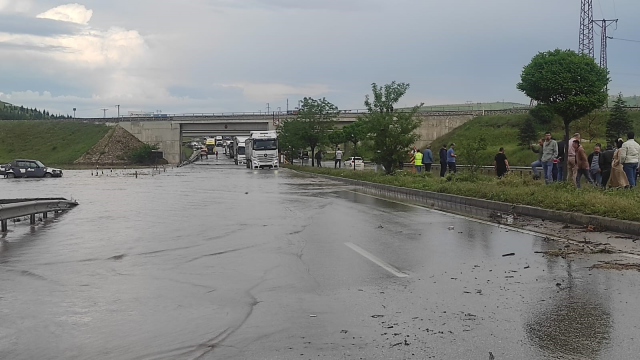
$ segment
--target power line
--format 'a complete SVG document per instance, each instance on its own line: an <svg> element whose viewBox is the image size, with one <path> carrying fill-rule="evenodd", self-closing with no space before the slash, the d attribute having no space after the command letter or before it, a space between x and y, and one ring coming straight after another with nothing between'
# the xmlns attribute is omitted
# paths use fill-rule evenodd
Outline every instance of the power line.
<svg viewBox="0 0 640 360"><path fill-rule="evenodd" d="M626 39L618 38L607 36L608 39L624 41L638 43L640 43L640 40L636 40Z"/></svg>

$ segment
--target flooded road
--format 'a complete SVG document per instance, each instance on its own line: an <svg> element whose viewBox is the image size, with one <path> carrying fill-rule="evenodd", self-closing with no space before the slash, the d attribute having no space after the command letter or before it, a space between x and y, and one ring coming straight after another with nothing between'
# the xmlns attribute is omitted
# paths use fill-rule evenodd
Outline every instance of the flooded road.
<svg viewBox="0 0 640 360"><path fill-rule="evenodd" d="M433 211L352 192L349 187L287 171L251 171L220 158L155 175L127 176L120 170L95 177L88 171L67 171L62 179L30 180L0 180L0 198L63 196L79 200L80 207L32 228L25 222L12 224L0 247L0 359L412 359L488 359L490 351L498 359L633 359L640 353L638 305L640 273L590 270L593 259L548 258L533 252L563 247L558 243Z"/></svg>

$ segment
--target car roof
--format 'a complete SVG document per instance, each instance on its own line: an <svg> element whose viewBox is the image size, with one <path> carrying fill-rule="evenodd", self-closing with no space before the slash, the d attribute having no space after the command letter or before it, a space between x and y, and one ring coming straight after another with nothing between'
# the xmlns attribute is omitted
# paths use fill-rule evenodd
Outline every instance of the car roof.
<svg viewBox="0 0 640 360"><path fill-rule="evenodd" d="M35 162L38 160L26 159L16 159L12 161L26 161Z"/></svg>

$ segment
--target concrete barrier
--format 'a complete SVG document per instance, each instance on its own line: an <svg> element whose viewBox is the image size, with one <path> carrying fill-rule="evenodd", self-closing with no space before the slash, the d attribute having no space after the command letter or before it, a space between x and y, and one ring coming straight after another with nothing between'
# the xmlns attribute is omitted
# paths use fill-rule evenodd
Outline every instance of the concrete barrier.
<svg viewBox="0 0 640 360"><path fill-rule="evenodd" d="M514 214L587 227L591 225L600 229L626 234L636 235L640 234L640 222L614 219L599 216L553 210L481 199L393 186L337 177L328 175L305 173L311 176L316 176L348 184L359 188L368 193L417 202L432 208L475 216L488 217L493 213Z"/></svg>

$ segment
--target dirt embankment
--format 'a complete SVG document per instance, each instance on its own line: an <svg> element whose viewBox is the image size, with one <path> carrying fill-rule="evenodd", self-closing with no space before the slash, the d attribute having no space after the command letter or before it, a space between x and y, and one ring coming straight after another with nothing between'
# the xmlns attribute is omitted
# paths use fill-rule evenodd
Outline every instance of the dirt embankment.
<svg viewBox="0 0 640 360"><path fill-rule="evenodd" d="M130 153L144 144L144 143L118 125L116 125L95 145L88 151L73 163L81 165L88 165L109 166L129 164L128 158Z"/></svg>

